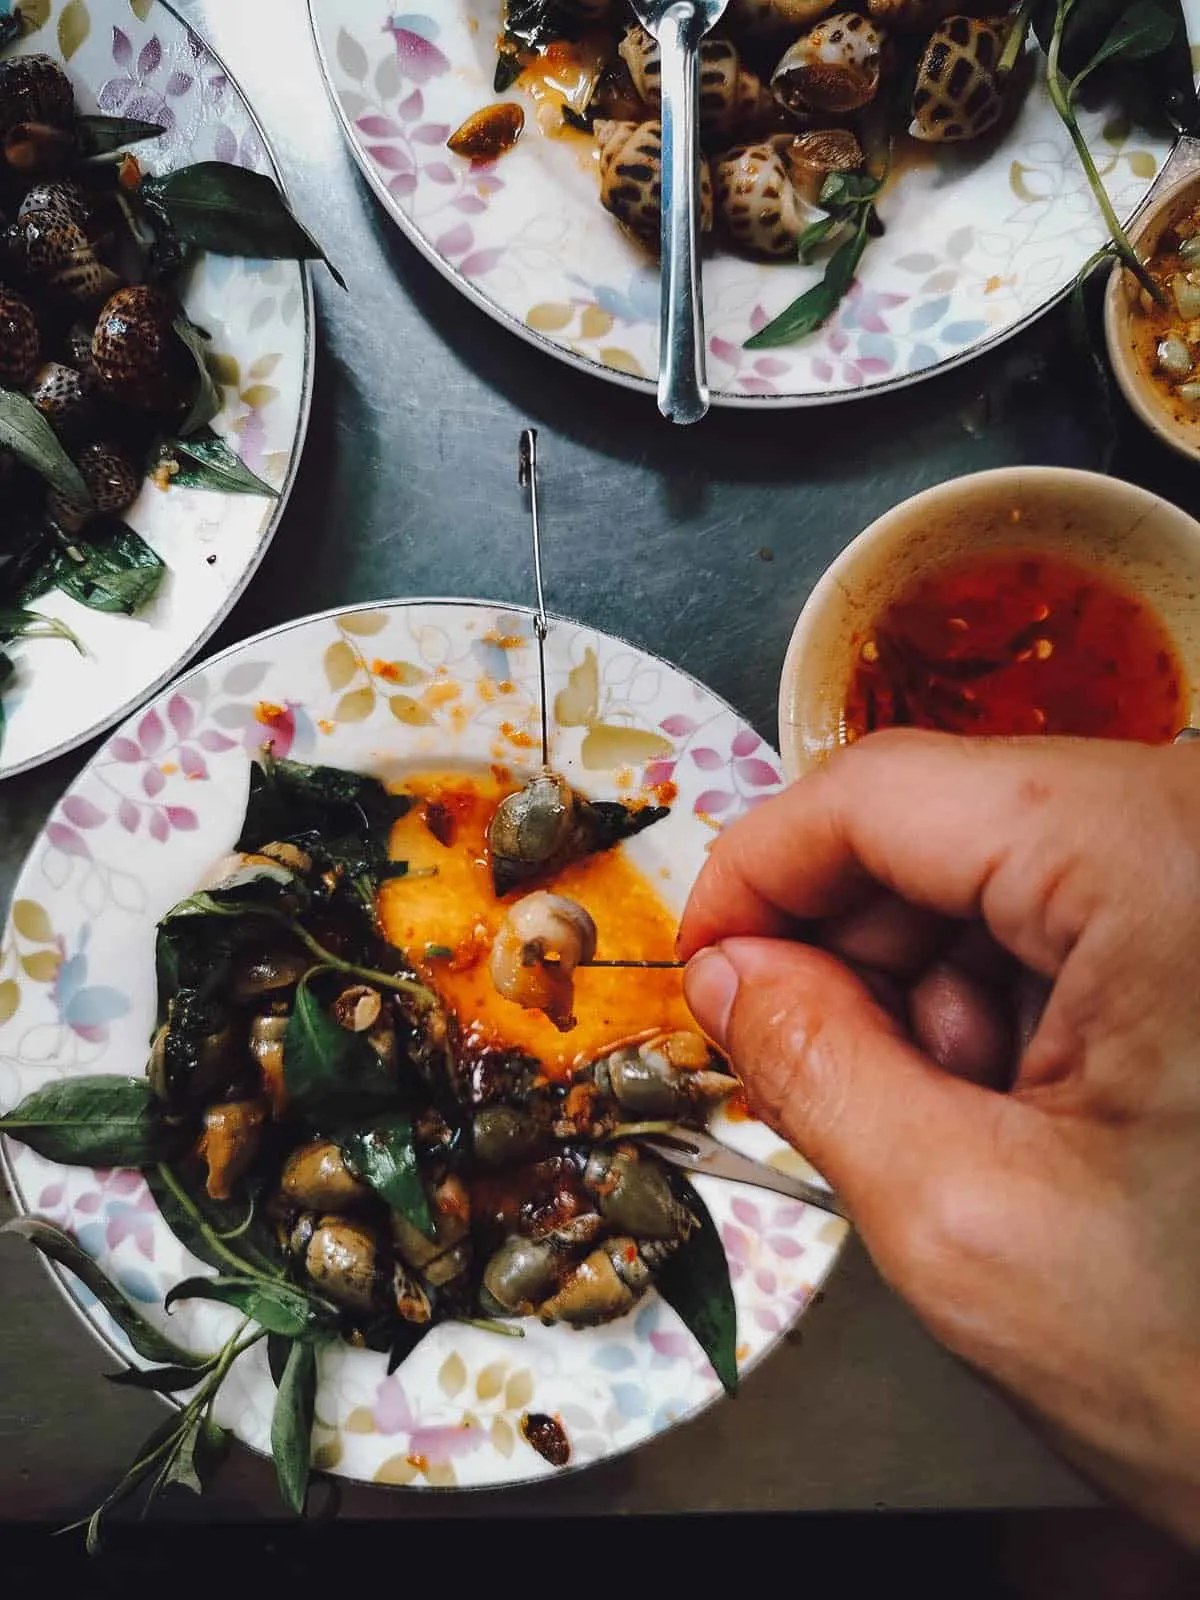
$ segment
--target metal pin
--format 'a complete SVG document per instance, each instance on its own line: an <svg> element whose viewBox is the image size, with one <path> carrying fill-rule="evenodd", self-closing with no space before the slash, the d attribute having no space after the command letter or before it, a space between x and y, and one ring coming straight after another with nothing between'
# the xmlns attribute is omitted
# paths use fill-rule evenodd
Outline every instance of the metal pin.
<svg viewBox="0 0 1200 1600"><path fill-rule="evenodd" d="M1176 744L1193 741L1200 738L1200 728L1190 727L1181 728L1172 742Z"/></svg>
<svg viewBox="0 0 1200 1600"><path fill-rule="evenodd" d="M669 970L682 969L686 964L679 960L644 960L640 959L614 960L595 959L578 963L578 967L617 968L636 968Z"/></svg>
<svg viewBox="0 0 1200 1600"><path fill-rule="evenodd" d="M542 763L544 770L549 768L548 750L549 744L545 646L548 630L543 589L537 475L537 431L525 428L520 435L518 480L521 486L528 489L537 609L534 621L534 630L538 646Z"/></svg>

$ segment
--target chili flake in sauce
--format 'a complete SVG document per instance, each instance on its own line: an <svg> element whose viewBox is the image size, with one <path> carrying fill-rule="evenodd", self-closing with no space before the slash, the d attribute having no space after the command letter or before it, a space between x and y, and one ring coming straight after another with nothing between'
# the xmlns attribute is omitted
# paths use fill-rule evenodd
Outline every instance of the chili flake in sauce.
<svg viewBox="0 0 1200 1600"><path fill-rule="evenodd" d="M968 556L923 578L889 607L861 641L843 712L843 738L847 742L877 729L904 725L974 735L1056 734L1168 743L1185 721L1183 674L1164 624L1144 602L1088 568L1063 558L1018 551Z"/></svg>

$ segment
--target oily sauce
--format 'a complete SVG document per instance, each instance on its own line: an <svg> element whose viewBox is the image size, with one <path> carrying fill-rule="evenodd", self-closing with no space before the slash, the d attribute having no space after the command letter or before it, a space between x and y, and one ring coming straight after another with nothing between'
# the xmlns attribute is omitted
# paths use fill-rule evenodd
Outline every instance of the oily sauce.
<svg viewBox="0 0 1200 1600"><path fill-rule="evenodd" d="M390 843L391 856L408 861L409 873L382 885L379 911L387 937L409 957L460 1020L467 1043L475 1048L518 1048L537 1058L549 1074L565 1074L580 1055L588 1056L630 1035L658 1028L694 1030L695 1024L684 1002L680 970L588 969L576 974L574 1010L578 1025L564 1034L540 1011L526 1010L498 994L487 971L490 948L508 905L527 890L516 890L502 902L493 894L486 840L486 828L500 800L519 786L488 773L432 772L411 777L402 787L419 801L394 827ZM619 959L673 959L677 920L655 889L622 847L569 864L547 887L582 904L593 915L598 931L598 956Z"/></svg>
<svg viewBox="0 0 1200 1600"><path fill-rule="evenodd" d="M847 742L879 728L909 726L974 735L1049 734L1168 743L1186 721L1184 678L1170 637L1150 606L1093 570L1058 556L1018 551L967 556L924 577L888 608L860 642L843 714L843 738Z"/></svg>

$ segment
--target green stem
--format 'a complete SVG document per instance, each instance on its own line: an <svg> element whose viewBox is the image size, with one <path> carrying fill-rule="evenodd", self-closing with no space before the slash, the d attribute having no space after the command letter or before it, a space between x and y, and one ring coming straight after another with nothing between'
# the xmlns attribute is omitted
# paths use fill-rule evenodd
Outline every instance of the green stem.
<svg viewBox="0 0 1200 1600"><path fill-rule="evenodd" d="M1056 20L1048 52L1047 69L1047 87L1052 102L1067 130L1110 233L1113 246L1120 260L1159 305L1166 304L1166 296L1151 277L1134 250L1115 211L1078 124L1068 91L1064 86L1059 64L1064 25L1069 6L1066 0L1058 0Z"/></svg>
<svg viewBox="0 0 1200 1600"><path fill-rule="evenodd" d="M465 1317L458 1317L453 1320L462 1325L476 1328L491 1333L513 1338L525 1338L524 1329L501 1321L497 1319Z"/></svg>
<svg viewBox="0 0 1200 1600"><path fill-rule="evenodd" d="M239 1277L251 1276L265 1279L267 1275L255 1269L244 1258L225 1248L222 1236L212 1229L168 1166L160 1164L157 1169L160 1179L196 1224L215 1253L227 1261Z"/></svg>
<svg viewBox="0 0 1200 1600"><path fill-rule="evenodd" d="M293 918L280 917L310 953L323 965L370 983L407 995L429 1008L436 1008L440 1005L436 995L426 986L418 981L368 968L346 960L327 950Z"/></svg>
<svg viewBox="0 0 1200 1600"><path fill-rule="evenodd" d="M1033 11L1037 0L1024 0L1012 21L997 68L997 74L1002 77L1006 76L1014 70L1023 53L1031 24Z"/></svg>

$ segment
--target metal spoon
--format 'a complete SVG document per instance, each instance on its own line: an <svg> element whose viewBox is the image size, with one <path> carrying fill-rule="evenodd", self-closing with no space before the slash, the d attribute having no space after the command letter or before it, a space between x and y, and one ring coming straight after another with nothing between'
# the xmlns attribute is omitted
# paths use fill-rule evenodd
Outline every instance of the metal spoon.
<svg viewBox="0 0 1200 1600"><path fill-rule="evenodd" d="M720 20L730 0L630 0L636 16L659 45L661 60L662 186L659 411L668 419L681 424L696 422L709 410L699 252L699 48L702 37Z"/></svg>

